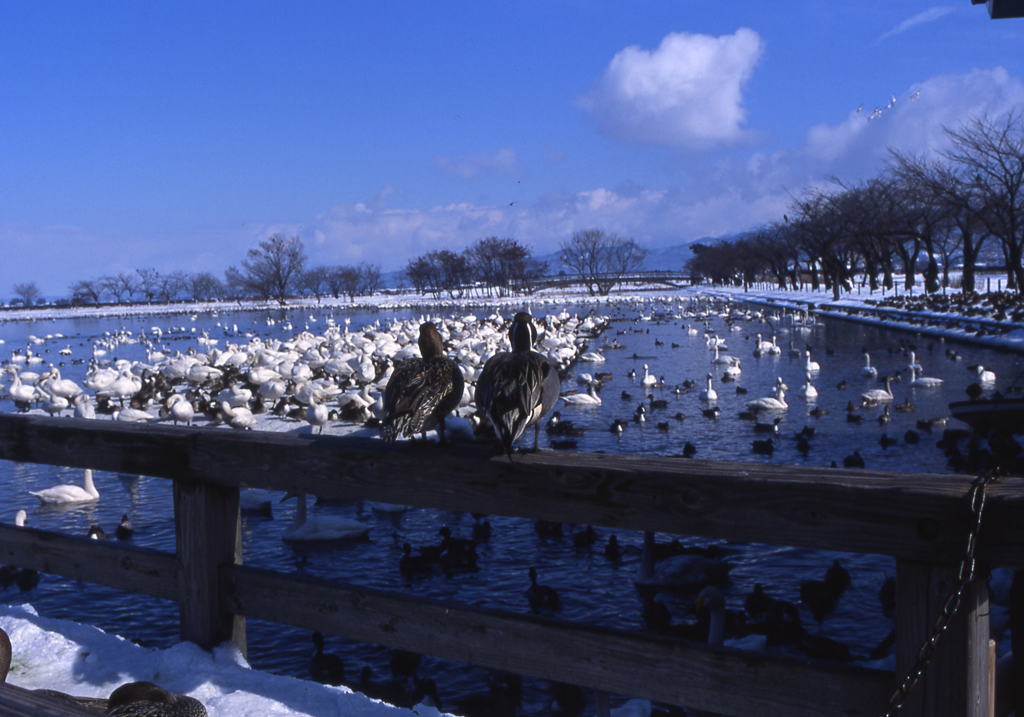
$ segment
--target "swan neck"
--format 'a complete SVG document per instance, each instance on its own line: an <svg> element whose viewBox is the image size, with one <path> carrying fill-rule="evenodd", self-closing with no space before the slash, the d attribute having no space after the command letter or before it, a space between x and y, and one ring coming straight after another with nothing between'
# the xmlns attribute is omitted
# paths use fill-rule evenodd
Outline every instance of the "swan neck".
<svg viewBox="0 0 1024 717"><path fill-rule="evenodd" d="M93 470L87 467L84 471L84 488L86 492L95 497L99 495L93 480Z"/></svg>

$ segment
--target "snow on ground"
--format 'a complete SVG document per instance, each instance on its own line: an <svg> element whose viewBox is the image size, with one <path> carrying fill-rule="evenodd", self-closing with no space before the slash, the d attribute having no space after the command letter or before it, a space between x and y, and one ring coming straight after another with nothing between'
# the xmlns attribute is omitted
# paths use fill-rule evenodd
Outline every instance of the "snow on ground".
<svg viewBox="0 0 1024 717"><path fill-rule="evenodd" d="M892 291L844 295L839 301L834 301L830 292L823 290L781 290L777 288L761 288L744 290L740 287L716 287L703 287L701 293L719 298L762 303L795 310L805 310L812 306L812 313L821 317L829 317L896 329L1017 352L1024 352L1024 325L973 318L966 319L966 323L979 323L988 327L998 326L1000 330L1009 329L1004 333L978 336L972 329L957 325L959 317L955 314L920 311L909 311L872 305L865 302L893 296ZM859 313L848 313L850 309Z"/></svg>
<svg viewBox="0 0 1024 717"><path fill-rule="evenodd" d="M211 716L255 717L343 715L347 717L439 717L442 713L430 705L419 705L411 709L401 709L367 697L346 687L332 687L309 681L252 670L237 650L225 644L208 653L192 643L180 643L168 649L145 648L94 627L38 615L30 604L0 607L0 627L9 634L13 647L13 660L8 682L27 689L52 689L78 696L106 698L121 683L142 680L154 682L171 691L191 696L203 702Z"/></svg>

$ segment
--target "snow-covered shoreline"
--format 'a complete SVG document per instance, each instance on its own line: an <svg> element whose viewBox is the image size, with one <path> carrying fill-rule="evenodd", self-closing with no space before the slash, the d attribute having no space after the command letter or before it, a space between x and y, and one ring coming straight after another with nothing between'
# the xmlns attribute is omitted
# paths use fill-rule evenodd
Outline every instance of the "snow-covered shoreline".
<svg viewBox="0 0 1024 717"><path fill-rule="evenodd" d="M140 680L152 681L173 692L190 695L204 703L211 717L290 717L336 715L351 717L437 717L443 713L425 704L406 710L372 699L347 687L324 686L315 682L251 669L240 653L227 643L208 653L192 643L180 643L166 649L147 648L92 626L39 615L31 605L0 605L0 627L10 635L14 656L7 682L28 689L52 689L77 696L106 698L121 683Z"/></svg>

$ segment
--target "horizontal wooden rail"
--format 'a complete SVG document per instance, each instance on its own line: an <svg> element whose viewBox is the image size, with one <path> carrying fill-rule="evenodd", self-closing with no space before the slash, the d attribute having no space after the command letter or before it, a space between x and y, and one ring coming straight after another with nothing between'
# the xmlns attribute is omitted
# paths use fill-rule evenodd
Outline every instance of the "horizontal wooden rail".
<svg viewBox="0 0 1024 717"><path fill-rule="evenodd" d="M222 591L233 611L250 617L338 634L357 640L405 649L466 663L724 714L750 714L755 704L757 714L767 717L809 717L829 714L866 715L876 713L891 688L892 674L882 671L744 652L606 628L457 605L302 576L287 575L245 566L222 567Z"/></svg>
<svg viewBox="0 0 1024 717"><path fill-rule="evenodd" d="M0 564L8 564L108 586L129 592L140 593L171 600L178 600L177 583L178 563L174 555L154 550L127 546L111 542L61 534L27 527L0 525Z"/></svg>
<svg viewBox="0 0 1024 717"><path fill-rule="evenodd" d="M969 515L965 498L972 477L706 461L642 456L540 452L512 457L495 456L493 446L476 444L449 447L410 442L390 444L374 439L127 424L96 420L0 414L0 459L83 467L222 485L300 491L332 499L369 499L411 505L754 542L887 555L916 561L956 563L962 553ZM978 555L990 564L1024 568L1024 479L1007 477L992 485Z"/></svg>

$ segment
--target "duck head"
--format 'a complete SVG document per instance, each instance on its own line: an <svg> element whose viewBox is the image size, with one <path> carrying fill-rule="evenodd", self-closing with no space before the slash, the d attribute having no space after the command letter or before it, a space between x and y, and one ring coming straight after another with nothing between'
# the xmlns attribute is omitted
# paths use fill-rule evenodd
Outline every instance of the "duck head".
<svg viewBox="0 0 1024 717"><path fill-rule="evenodd" d="M529 351L532 347L537 337L537 330L533 322L532 316L526 312L518 312L514 317L509 330L509 335L513 351Z"/></svg>
<svg viewBox="0 0 1024 717"><path fill-rule="evenodd" d="M419 333L418 344L422 358L426 359L443 355L444 349L442 340L437 328L434 323L428 321L421 324L419 328Z"/></svg>

